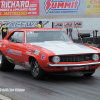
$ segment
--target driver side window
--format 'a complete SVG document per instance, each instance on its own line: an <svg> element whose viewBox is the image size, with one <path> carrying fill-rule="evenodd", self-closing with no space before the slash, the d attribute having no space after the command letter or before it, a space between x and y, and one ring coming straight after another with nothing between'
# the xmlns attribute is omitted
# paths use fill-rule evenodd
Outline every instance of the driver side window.
<svg viewBox="0 0 100 100"><path fill-rule="evenodd" d="M13 32L11 36L8 38L9 42L19 43L23 43L23 38L24 32L20 31L15 31L17 32Z"/></svg>

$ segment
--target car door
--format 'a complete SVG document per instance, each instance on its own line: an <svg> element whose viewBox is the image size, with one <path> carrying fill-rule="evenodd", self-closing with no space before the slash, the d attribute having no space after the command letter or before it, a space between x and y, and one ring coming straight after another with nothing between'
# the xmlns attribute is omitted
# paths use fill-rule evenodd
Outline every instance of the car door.
<svg viewBox="0 0 100 100"><path fill-rule="evenodd" d="M9 37L8 41L9 39L9 42L7 46L7 55L10 59L16 63L23 62L23 55L22 57L23 49L23 40L24 32L22 31L16 31Z"/></svg>

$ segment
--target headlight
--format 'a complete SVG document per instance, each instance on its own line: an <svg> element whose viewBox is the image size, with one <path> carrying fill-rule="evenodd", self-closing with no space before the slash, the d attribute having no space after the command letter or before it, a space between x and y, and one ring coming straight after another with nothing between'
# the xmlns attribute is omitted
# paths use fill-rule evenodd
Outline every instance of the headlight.
<svg viewBox="0 0 100 100"><path fill-rule="evenodd" d="M58 56L54 56L52 60L54 62L52 63L56 63L60 62L60 57Z"/></svg>
<svg viewBox="0 0 100 100"><path fill-rule="evenodd" d="M99 60L99 55L97 54L93 54L92 57L93 61L95 61Z"/></svg>

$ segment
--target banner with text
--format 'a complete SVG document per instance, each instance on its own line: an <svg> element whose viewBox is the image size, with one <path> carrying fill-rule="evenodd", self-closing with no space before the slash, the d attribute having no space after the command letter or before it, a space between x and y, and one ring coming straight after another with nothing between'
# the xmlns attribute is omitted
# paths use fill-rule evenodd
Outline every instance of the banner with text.
<svg viewBox="0 0 100 100"><path fill-rule="evenodd" d="M57 22L53 22L53 28L61 28L59 29L67 28L82 28L82 22L80 21L74 21L70 22L72 21L68 22L59 22L55 21Z"/></svg>
<svg viewBox="0 0 100 100"><path fill-rule="evenodd" d="M35 15L39 15L39 0L0 0L0 16L24 16Z"/></svg>
<svg viewBox="0 0 100 100"><path fill-rule="evenodd" d="M90 15L95 14L96 15L100 14L100 0L86 0L86 15Z"/></svg>
<svg viewBox="0 0 100 100"><path fill-rule="evenodd" d="M40 6L40 15L85 15L86 13L85 4L86 6L85 0L41 0L39 1L41 5Z"/></svg>
<svg viewBox="0 0 100 100"><path fill-rule="evenodd" d="M30 19L23 20L19 19L21 20L8 20L0 21L0 26L1 28L1 24L4 23L8 26L9 29L24 28L33 28L31 27L36 28L39 22L40 21L28 20ZM49 22L50 21L42 21L42 27L45 27ZM29 21L26 21L27 20Z"/></svg>

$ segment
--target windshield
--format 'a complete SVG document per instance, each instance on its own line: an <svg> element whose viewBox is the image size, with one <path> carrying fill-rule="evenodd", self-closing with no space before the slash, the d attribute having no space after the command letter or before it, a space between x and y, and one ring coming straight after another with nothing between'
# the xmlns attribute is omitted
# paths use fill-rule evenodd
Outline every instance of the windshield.
<svg viewBox="0 0 100 100"><path fill-rule="evenodd" d="M51 41L63 41L67 42L71 41L64 31L26 31L26 43L38 42Z"/></svg>

